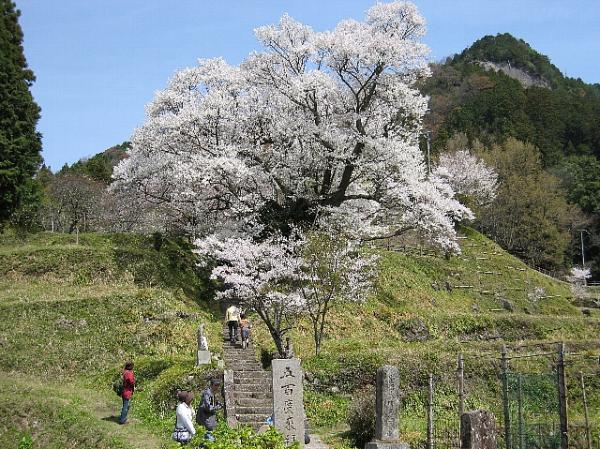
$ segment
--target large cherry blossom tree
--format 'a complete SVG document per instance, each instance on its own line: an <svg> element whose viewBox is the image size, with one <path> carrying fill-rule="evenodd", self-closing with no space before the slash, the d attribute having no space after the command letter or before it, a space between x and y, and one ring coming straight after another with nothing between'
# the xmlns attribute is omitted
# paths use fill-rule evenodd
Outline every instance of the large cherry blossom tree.
<svg viewBox="0 0 600 449"><path fill-rule="evenodd" d="M457 202L447 181L427 176L418 142L427 101L413 86L418 79L429 75L426 57L429 49L419 41L425 31L425 22L413 4L405 2L373 5L363 22L344 20L333 31L317 32L285 15L277 25L261 27L254 31L265 50L251 54L240 66L231 66L221 59L201 60L197 67L180 70L147 108L147 120L134 134L129 157L116 168L117 187L124 184L151 202L167 202L174 214L209 227L219 222L219 232L254 234L270 231L288 222L333 226L357 238L367 239L399 234L415 228L445 249L457 249L453 221L471 213Z"/></svg>
<svg viewBox="0 0 600 449"><path fill-rule="evenodd" d="M344 20L331 31L318 32L284 14L278 24L258 28L254 31L264 50L250 54L240 66L231 66L222 59L200 60L197 66L176 72L164 91L158 92L147 110L147 121L135 131L129 156L116 168L114 189L126 189L154 204L166 204L178 223L186 222L196 235L211 235L210 240L198 240L199 247L217 253L223 262L213 273L228 278L238 291L257 292L271 307L294 308L295 296L280 287L280 280L299 275L292 262L277 247L294 245L292 239L303 239L306 231L327 233L363 241L399 235L414 230L447 251L457 250L454 222L472 214L456 200L447 178L427 174L418 142L428 100L415 89L415 82L429 75L427 60L428 48L419 40L425 34L425 21L411 2L395 2L371 7L364 21ZM272 260L253 266L246 262L256 255ZM288 240L277 243L272 239Z"/></svg>

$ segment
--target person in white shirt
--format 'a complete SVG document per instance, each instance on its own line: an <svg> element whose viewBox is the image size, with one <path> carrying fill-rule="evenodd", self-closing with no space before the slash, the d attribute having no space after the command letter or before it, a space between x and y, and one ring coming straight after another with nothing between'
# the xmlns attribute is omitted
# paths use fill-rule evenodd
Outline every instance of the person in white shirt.
<svg viewBox="0 0 600 449"><path fill-rule="evenodd" d="M193 422L195 416L195 412L191 406L193 397L192 392L182 391L178 393L178 399L179 403L176 410L176 425L172 435L173 439L183 444L187 443L192 439L196 432Z"/></svg>
<svg viewBox="0 0 600 449"><path fill-rule="evenodd" d="M237 306L232 304L226 311L226 315L225 319L227 323L229 331L229 338L231 343L235 344L237 340L237 336L240 318L240 311Z"/></svg>

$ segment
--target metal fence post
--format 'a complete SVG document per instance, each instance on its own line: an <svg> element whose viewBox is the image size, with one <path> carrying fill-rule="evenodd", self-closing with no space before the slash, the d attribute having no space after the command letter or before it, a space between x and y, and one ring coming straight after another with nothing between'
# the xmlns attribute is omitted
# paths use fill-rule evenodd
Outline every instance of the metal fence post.
<svg viewBox="0 0 600 449"><path fill-rule="evenodd" d="M501 378L502 382L503 402L504 425L505 441L505 449L511 449L512 447L510 427L510 413L509 409L508 386L508 368L507 349L505 344L503 344L502 349L501 367L502 371Z"/></svg>
<svg viewBox="0 0 600 449"><path fill-rule="evenodd" d="M461 416L464 412L465 395L464 392L464 361L462 353L458 355L458 366L457 371L458 385L459 407L459 416Z"/></svg>
<svg viewBox="0 0 600 449"><path fill-rule="evenodd" d="M433 374L430 373L429 376L428 399L427 428L427 449L433 449L434 444L433 443L433 382Z"/></svg>
<svg viewBox="0 0 600 449"><path fill-rule="evenodd" d="M524 432L525 434L524 426L523 409L522 386L522 374L518 374L518 419L519 437L518 442L519 440L519 449L524 449Z"/></svg>
<svg viewBox="0 0 600 449"><path fill-rule="evenodd" d="M584 414L586 431L587 449L592 449L591 432L589 421L588 407L585 386L584 376L582 372L580 372L580 379L582 391L582 395L584 408Z"/></svg>
<svg viewBox="0 0 600 449"><path fill-rule="evenodd" d="M565 365L564 363L565 347L564 343L558 343L557 375L558 387L558 397L560 421L561 443L561 449L568 449L569 443L568 423L567 406L567 391L565 375Z"/></svg>

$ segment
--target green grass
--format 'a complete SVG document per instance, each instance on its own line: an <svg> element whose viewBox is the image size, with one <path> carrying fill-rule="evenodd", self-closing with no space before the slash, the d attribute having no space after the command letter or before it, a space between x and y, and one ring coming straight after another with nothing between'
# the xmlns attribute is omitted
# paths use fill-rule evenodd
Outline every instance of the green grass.
<svg viewBox="0 0 600 449"><path fill-rule="evenodd" d="M343 433L344 425L343 413L328 414L318 406L338 399L338 391L352 396L363 385L373 383L376 367L388 362L399 367L403 391L402 430L405 439L416 444L424 441L426 434L425 408L428 373L433 373L436 380L436 416L441 419L455 419L458 402L455 373L457 354L462 353L465 357L467 408L488 408L501 417L500 384L498 379L500 350L503 343L514 351L526 344L545 344L543 351L555 351L555 345L550 342L565 341L572 352L586 351L598 355L600 347L600 315L596 309L586 318L577 307L569 285L532 270L480 234L467 229L461 241L462 254L451 258L386 251L382 252L378 282L372 297L365 304L346 304L335 309L329 322L328 335L320 356L315 356L308 322L302 320L293 334L296 349L303 361L303 367L319 380L309 387L319 395L319 402L311 395L307 407L317 425L342 429L328 439L335 445L343 448L348 442ZM582 418L581 395L576 386L578 370L600 374L597 361L570 361L569 389L573 391L571 417L578 420ZM511 362L513 369L525 372L548 372L553 358L545 356ZM600 420L600 399L595 386L589 386L588 393L592 419ZM259 330L255 333L267 349L270 345L266 333ZM541 352L536 347L531 352Z"/></svg>
<svg viewBox="0 0 600 449"><path fill-rule="evenodd" d="M17 448L20 441L30 440L33 448L61 449L69 447L108 449L144 448L136 443L113 421L103 420L117 413L118 404L115 400L114 408L107 411L101 409L107 407L94 391L94 409L89 404L88 392L75 383L68 386L50 386L39 377L22 378L24 377L1 376L0 381L0 418L0 447L8 449ZM148 442L147 448L159 448L157 442Z"/></svg>
<svg viewBox="0 0 600 449"><path fill-rule="evenodd" d="M199 390L204 387L207 372L193 368L198 324L204 323L214 350L219 352L221 325L214 313L216 308L208 302L206 284L194 266L195 258L183 241L165 241L157 251L153 239L141 236L82 234L77 246L70 235L36 234L23 241L10 234L4 234L0 239L0 372L5 383L0 387L0 427L1 431L0 447L14 447L20 441L31 442L34 448L94 447L105 448L146 447L168 447L174 420L175 391L178 387ZM120 399L110 390L112 381L121 371L123 362L128 359L135 360L139 386L135 396L131 414L141 435L132 438L111 419L120 409ZM98 412L95 403L113 403ZM149 439L155 442L148 446L136 443ZM71 441L70 429L79 434ZM23 389L22 400L14 393Z"/></svg>
<svg viewBox="0 0 600 449"><path fill-rule="evenodd" d="M117 413L119 404L109 387L126 359L135 359L139 386L132 411L137 433L153 442L151 447L170 447L169 435L174 422L174 393L179 387L199 392L215 367L193 368L197 325L205 322L212 351L220 352L222 317L211 297L212 288L205 273L195 267L196 258L185 241L123 234L81 234L77 246L73 235L41 233L23 239L7 232L0 239L0 447L16 447L22 438L37 447L67 447L68 426L79 430L82 436L72 447L133 448L140 442L106 418ZM576 373L580 371L600 374L598 366L584 357L598 354L600 318L597 308L585 317L577 306L583 300L574 298L569 286L530 269L476 232L465 229L461 255L449 258L381 250L380 273L373 293L366 303L338 305L333 311L321 355L315 357L309 323L301 317L291 337L305 369L316 381L306 383L305 404L310 423L339 449L351 444L344 432L347 407L362 386L373 383L377 367L387 362L399 366L403 390L402 429L405 439L415 443L423 442L425 394L428 372L436 376L436 414L441 418L453 418L458 400L454 385L457 353L465 354L467 406L499 410L498 355L503 342L515 349L525 344L564 341L577 354L568 365L573 418L582 416ZM588 396L592 419L600 421L600 387L597 376L588 378ZM515 360L512 368L532 373L548 370L549 358ZM262 351L274 350L265 329L254 316L253 338ZM600 295L593 289L585 305ZM95 403L106 404L99 412ZM25 401L17 400L21 389Z"/></svg>

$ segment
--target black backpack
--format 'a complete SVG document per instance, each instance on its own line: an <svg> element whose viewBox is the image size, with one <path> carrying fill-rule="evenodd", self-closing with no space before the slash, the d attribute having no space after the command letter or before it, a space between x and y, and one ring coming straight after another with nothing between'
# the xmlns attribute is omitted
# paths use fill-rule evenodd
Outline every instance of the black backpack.
<svg viewBox="0 0 600 449"><path fill-rule="evenodd" d="M112 387L113 391L119 396L121 397L123 393L124 389L123 378L124 377L120 376L113 382Z"/></svg>

